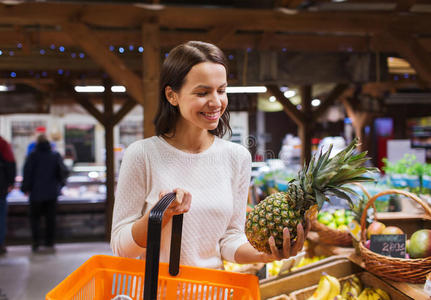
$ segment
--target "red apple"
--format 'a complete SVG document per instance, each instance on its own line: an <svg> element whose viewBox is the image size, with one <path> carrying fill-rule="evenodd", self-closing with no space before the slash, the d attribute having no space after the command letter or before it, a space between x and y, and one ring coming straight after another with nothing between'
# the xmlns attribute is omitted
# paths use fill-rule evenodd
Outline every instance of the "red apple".
<svg viewBox="0 0 431 300"><path fill-rule="evenodd" d="M374 221L368 226L367 231L367 238L370 239L371 235L376 234L381 234L383 230L384 230L386 226L382 223L377 221Z"/></svg>
<svg viewBox="0 0 431 300"><path fill-rule="evenodd" d="M404 233L399 227L393 226L389 226L385 228L384 229L381 233L382 234L404 234Z"/></svg>

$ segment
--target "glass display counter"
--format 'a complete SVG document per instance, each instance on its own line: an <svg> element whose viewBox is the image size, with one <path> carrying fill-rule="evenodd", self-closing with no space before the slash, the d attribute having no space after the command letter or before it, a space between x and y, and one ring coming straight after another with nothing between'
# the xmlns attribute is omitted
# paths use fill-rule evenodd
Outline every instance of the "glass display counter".
<svg viewBox="0 0 431 300"><path fill-rule="evenodd" d="M78 164L73 167L66 185L62 189L62 194L58 197L57 216L57 241L63 242L103 240L105 233L105 202L106 198L105 173L105 166L85 164L87 165ZM20 185L22 178L17 177L17 182L15 188L7 197L8 205L8 223L7 242L10 244L30 243L31 233L29 219L28 217L29 207L28 197L20 191Z"/></svg>

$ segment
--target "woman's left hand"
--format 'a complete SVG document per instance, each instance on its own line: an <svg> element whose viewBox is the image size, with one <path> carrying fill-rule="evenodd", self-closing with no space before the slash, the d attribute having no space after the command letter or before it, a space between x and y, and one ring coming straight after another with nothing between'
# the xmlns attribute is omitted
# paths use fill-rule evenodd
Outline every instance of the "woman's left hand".
<svg viewBox="0 0 431 300"><path fill-rule="evenodd" d="M302 249L307 235L311 227L310 220L306 217L306 226L305 230L300 222L297 226L297 237L295 242L291 246L290 235L288 228L284 228L283 233L283 249L278 249L275 243L275 239L271 236L268 241L271 249L271 254L264 253L262 254L263 262L271 262L277 260L285 259L298 254L298 252Z"/></svg>

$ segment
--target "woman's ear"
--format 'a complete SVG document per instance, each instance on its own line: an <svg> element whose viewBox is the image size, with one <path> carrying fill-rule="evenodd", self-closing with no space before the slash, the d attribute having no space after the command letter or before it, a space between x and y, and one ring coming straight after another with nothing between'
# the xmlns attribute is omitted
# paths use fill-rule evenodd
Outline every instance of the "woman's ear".
<svg viewBox="0 0 431 300"><path fill-rule="evenodd" d="M168 101L171 105L176 106L178 105L177 96L176 92L169 86L166 86L165 89L165 96Z"/></svg>

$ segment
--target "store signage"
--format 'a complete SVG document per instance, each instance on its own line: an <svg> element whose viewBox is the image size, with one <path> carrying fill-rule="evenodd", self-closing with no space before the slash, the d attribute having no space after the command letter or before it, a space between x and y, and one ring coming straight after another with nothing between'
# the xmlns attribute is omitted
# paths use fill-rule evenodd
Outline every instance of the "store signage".
<svg viewBox="0 0 431 300"><path fill-rule="evenodd" d="M393 235L371 235L370 250L379 254L391 257L400 258L405 258L406 252L406 234L395 234Z"/></svg>

